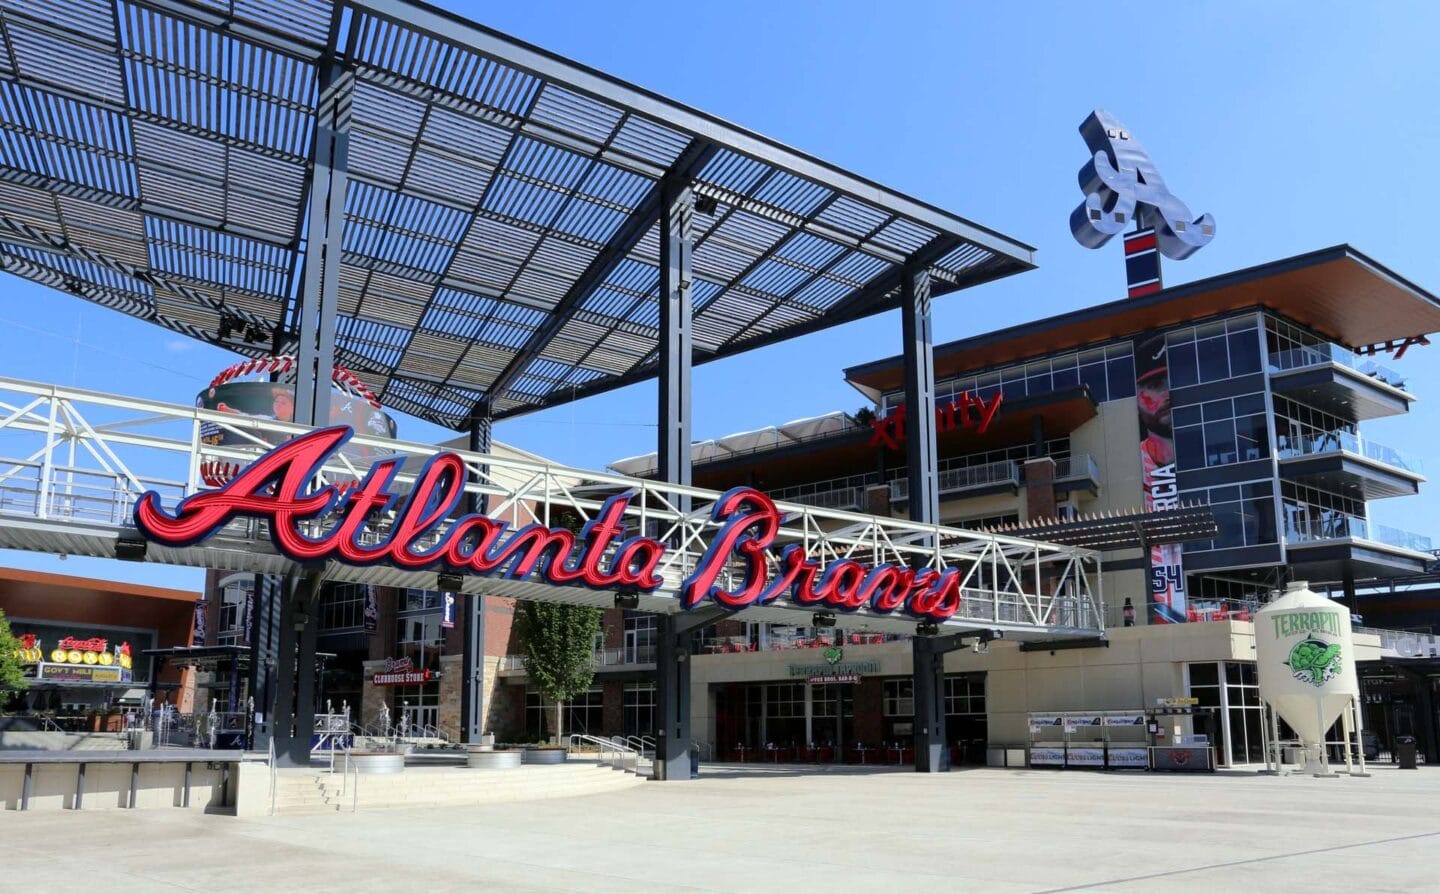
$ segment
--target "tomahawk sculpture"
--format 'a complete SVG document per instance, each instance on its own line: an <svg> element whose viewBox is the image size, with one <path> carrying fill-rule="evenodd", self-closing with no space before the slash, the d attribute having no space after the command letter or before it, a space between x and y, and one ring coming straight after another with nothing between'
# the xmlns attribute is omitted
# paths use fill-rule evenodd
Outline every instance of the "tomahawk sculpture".
<svg viewBox="0 0 1440 894"><path fill-rule="evenodd" d="M1080 133L1094 157L1079 170L1079 184L1086 197L1071 215L1072 232L1079 243L1089 248L1099 248L1133 223L1155 228L1159 249L1165 256L1175 260L1185 259L1212 240L1215 232L1215 219L1208 213L1194 219L1186 204L1171 193L1145 150L1117 118L1098 108L1081 124Z"/></svg>

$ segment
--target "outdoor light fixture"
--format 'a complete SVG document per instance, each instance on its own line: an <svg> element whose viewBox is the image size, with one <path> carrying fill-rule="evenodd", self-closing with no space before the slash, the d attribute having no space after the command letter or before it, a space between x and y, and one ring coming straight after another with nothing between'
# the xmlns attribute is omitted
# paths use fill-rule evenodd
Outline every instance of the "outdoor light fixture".
<svg viewBox="0 0 1440 894"><path fill-rule="evenodd" d="M614 599L614 607L619 609L634 610L638 609L639 605L639 595L638 591L630 590L625 590L616 592Z"/></svg>
<svg viewBox="0 0 1440 894"><path fill-rule="evenodd" d="M708 215L712 215L716 212L718 203L713 197L698 195L694 197L694 210L699 213Z"/></svg>
<svg viewBox="0 0 1440 894"><path fill-rule="evenodd" d="M462 575L451 572L442 572L437 575L436 582L437 588L443 591L459 593L463 587L464 579Z"/></svg>
<svg viewBox="0 0 1440 894"><path fill-rule="evenodd" d="M836 617L833 613L817 612L812 617L812 626L816 628L832 628L836 626Z"/></svg>
<svg viewBox="0 0 1440 894"><path fill-rule="evenodd" d="M122 533L115 543L115 558L126 561L144 561L147 553L148 542L133 533L126 534Z"/></svg>
<svg viewBox="0 0 1440 894"><path fill-rule="evenodd" d="M262 344L270 340L270 335L259 323L252 323L245 329L245 340L251 343Z"/></svg>
<svg viewBox="0 0 1440 894"><path fill-rule="evenodd" d="M939 634L939 625L933 622L927 621L918 624L916 628L916 636L935 636Z"/></svg>
<svg viewBox="0 0 1440 894"><path fill-rule="evenodd" d="M227 338L231 335L232 327L232 322L230 318L222 316L219 321L217 327L217 338L222 340Z"/></svg>

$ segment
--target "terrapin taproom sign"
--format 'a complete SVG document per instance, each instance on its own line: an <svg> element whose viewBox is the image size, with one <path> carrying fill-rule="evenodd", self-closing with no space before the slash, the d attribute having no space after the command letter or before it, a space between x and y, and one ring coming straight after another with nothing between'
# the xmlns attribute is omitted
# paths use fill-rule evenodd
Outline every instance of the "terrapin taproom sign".
<svg viewBox="0 0 1440 894"><path fill-rule="evenodd" d="M195 493L168 512L155 491L140 496L133 519L145 537L168 546L184 546L206 540L235 518L264 519L278 551L299 563L338 561L358 566L386 565L409 570L431 569L519 579L535 576L552 584L653 592L664 583L658 571L669 547L654 537L628 536L624 521L633 493L610 497L580 532L534 524L513 529L507 522L476 513L451 519L462 499L467 468L456 453L437 453L421 469L408 496L400 496L393 484L402 462L394 457L376 462L358 484L313 486L314 477L354 433L345 426L314 430L270 450L217 489ZM769 562L784 519L772 500L757 490L741 486L725 493L713 506L712 519L719 528L680 591L683 606L690 609L707 599L729 608L766 604L784 596L797 605L906 614L938 622L954 616L961 604L960 569L918 569L844 559L823 565L798 545L787 545ZM378 543L362 543L361 533L384 512L395 512ZM721 581L739 580L732 590ZM315 523L323 530L312 537Z"/></svg>

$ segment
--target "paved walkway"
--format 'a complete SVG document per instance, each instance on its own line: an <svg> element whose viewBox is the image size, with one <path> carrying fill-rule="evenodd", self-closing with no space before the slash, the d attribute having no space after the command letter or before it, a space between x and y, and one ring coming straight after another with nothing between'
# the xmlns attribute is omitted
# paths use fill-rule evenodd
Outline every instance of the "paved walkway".
<svg viewBox="0 0 1440 894"><path fill-rule="evenodd" d="M602 795L478 808L373 811L366 813L249 820L166 811L0 814L6 856L0 891L32 892L55 873L92 880L109 892L241 891L588 892L684 891L881 892L1027 891L1216 892L1414 891L1440 890L1440 768L1411 771L1378 768L1371 779L1269 778L1250 774L1187 776L975 769L934 777L889 770L797 774L783 769L712 767L698 782L646 785Z"/></svg>

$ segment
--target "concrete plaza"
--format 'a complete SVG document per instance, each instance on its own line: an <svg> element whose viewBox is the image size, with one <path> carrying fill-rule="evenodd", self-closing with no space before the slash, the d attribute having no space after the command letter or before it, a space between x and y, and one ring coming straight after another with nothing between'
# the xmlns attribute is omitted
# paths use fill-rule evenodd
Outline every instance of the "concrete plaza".
<svg viewBox="0 0 1440 894"><path fill-rule="evenodd" d="M1440 770L1401 771L1380 766L1369 779L1271 778L1242 773L1193 776L975 769L938 776L861 768L798 771L714 766L698 782L643 785L604 794L484 807L414 809L259 819L192 815L176 810L0 814L0 836L8 851L0 891L33 892L49 878L83 879L114 892L306 891L745 891L986 891L1415 891L1440 889Z"/></svg>

